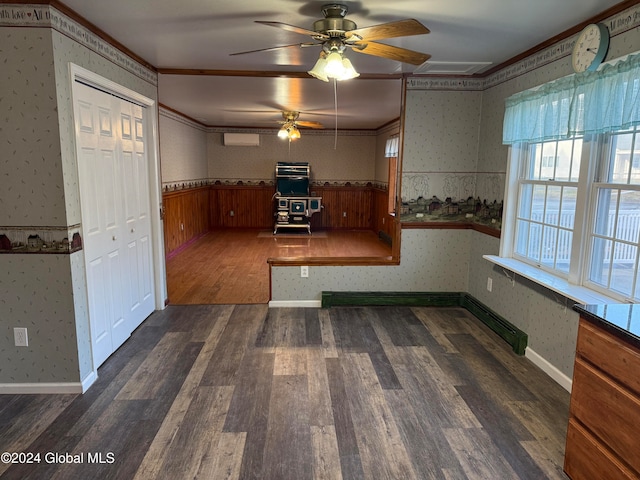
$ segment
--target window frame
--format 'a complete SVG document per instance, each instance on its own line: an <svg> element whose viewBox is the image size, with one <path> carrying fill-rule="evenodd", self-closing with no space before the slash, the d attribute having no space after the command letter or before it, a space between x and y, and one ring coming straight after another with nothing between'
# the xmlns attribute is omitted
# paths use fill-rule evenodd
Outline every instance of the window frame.
<svg viewBox="0 0 640 480"><path fill-rule="evenodd" d="M517 169L514 173L514 187L516 191L513 197L506 200L515 202L514 216L508 218L514 223L513 234L511 241L511 252L513 258L539 268L559 277L567 279L572 274L571 267L574 263L572 254L569 259L569 270L565 271L557 268L557 236L562 231L570 231L572 236L571 245L571 253L580 247L580 240L574 232L582 230L582 218L578 219L578 193L582 184L588 173L582 160L585 152L584 135L577 135L569 139L557 140L549 140L544 142L526 143L521 143L520 156L516 163ZM520 216L522 195L520 195L524 185L530 185L533 192L539 186L545 187L545 212L548 198L547 193L549 187L559 187L561 192L566 188L576 188L576 201L573 228L569 229L562 226L559 218L557 225L548 224L544 217L538 222ZM573 141L570 167L572 167L575 156L575 141L579 140L583 143L580 152L580 163L577 180L572 180L573 167L569 169L567 179L556 180L558 166L557 161L553 164L554 172L554 178L535 178L542 176L527 174L527 170L532 170L536 163L531 154L533 145L538 145L540 149L540 174L545 167L542 163L544 156L545 143L554 143L555 159L558 159L559 141L569 140ZM531 225L538 224L543 231L547 228L552 228L556 230L556 236L554 258L554 267L541 262L536 261L532 258L518 253L518 222ZM560 206L564 198L561 197ZM543 233L540 240L544 239Z"/></svg>
<svg viewBox="0 0 640 480"><path fill-rule="evenodd" d="M506 175L505 204L499 255L501 259L523 264L522 270L529 272L526 277L536 281L536 270L544 273L545 281L537 282L547 285L556 281L548 278L556 278L569 285L581 288L598 298L620 302L637 302L633 295L627 296L590 280L594 242L598 193L600 189L610 187L622 190L633 190L640 191L640 184L607 182L597 179L597 170L605 167L610 160L612 136L620 132L616 131L605 134L584 135L582 149L580 171L577 187L576 205L571 256L568 275L564 275L560 272L526 259L516 253L517 221L522 168L528 159L529 144L524 142L510 145ZM639 262L635 263L634 275L638 277ZM500 264L493 256L484 256L488 259ZM553 289L564 294L563 288ZM555 181L548 181L548 185L555 185Z"/></svg>
<svg viewBox="0 0 640 480"><path fill-rule="evenodd" d="M640 253L636 253L636 258L634 262L632 286L630 295L625 295L620 292L611 289L612 278L609 278L609 286L605 287L591 279L593 265L590 261L593 257L594 237L609 238L596 232L596 226L598 210L599 191L604 190L633 191L640 192L640 182L631 184L631 178L625 183L601 178L602 172L610 168L613 154L613 137L620 134L625 130L617 130L608 133L599 135L597 147L599 161L595 161L592 169L589 204L591 209L589 219L588 230L585 234L585 250L582 280L582 285L596 292L609 296L626 303L634 303L639 302L640 298L634 297L640 281L638 274L640 267ZM631 172L635 157L640 154L640 127L634 127L635 135L635 142L632 151L633 155L630 159L629 172ZM621 239L617 238L614 233L615 243L626 243ZM635 247L640 250L640 238ZM616 226L618 222L618 211L615 220Z"/></svg>

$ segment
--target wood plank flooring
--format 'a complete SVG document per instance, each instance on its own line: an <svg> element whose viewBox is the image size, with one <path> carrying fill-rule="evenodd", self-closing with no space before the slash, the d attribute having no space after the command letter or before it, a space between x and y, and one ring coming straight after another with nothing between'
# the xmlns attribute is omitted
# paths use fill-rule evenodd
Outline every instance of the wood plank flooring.
<svg viewBox="0 0 640 480"><path fill-rule="evenodd" d="M514 355L509 346L463 309L418 307L343 307L328 309L269 308L265 305L172 306L153 314L99 370L99 380L83 395L0 395L0 451L40 454L40 463L10 465L0 462L1 479L259 479L264 480L447 479L566 479L562 469L570 395L524 358ZM66 458L77 459L79 463L62 462Z"/></svg>
<svg viewBox="0 0 640 480"><path fill-rule="evenodd" d="M195 241L170 258L166 264L169 302L174 305L195 304L246 304L269 303L269 270L267 259L271 257L386 257L391 255L391 247L383 242L371 231L328 231L319 236L309 236L304 232L273 235L269 232L257 230L227 229L211 232Z"/></svg>

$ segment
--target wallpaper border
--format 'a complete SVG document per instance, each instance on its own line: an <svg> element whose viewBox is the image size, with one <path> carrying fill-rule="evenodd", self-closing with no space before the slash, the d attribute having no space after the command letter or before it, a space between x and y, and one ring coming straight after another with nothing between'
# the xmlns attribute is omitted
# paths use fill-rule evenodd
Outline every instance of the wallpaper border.
<svg viewBox="0 0 640 480"><path fill-rule="evenodd" d="M156 86L158 85L158 77L157 73L138 62L95 34L90 30L50 5L6 4L0 6L0 27L49 27L74 40L89 49L144 80Z"/></svg>
<svg viewBox="0 0 640 480"><path fill-rule="evenodd" d="M0 254L30 254L34 253L43 254L70 254L82 250L83 246L81 234L81 225L78 224L66 227L46 226L0 226Z"/></svg>
<svg viewBox="0 0 640 480"><path fill-rule="evenodd" d="M407 89L416 90L486 90L530 72L561 59L570 56L579 32L572 36L560 41L494 73L486 77L472 77L468 78L452 77L408 76L407 81ZM636 28L640 27L640 5L635 5L600 22L608 27L611 38Z"/></svg>

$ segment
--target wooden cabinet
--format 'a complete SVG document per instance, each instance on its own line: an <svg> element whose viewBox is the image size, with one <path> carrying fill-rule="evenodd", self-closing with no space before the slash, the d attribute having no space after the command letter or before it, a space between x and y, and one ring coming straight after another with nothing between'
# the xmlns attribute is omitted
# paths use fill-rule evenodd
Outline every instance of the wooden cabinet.
<svg viewBox="0 0 640 480"><path fill-rule="evenodd" d="M640 421L640 348L607 331L582 317L579 325L565 456L565 472L574 480L609 479L640 479L640 441L637 431Z"/></svg>

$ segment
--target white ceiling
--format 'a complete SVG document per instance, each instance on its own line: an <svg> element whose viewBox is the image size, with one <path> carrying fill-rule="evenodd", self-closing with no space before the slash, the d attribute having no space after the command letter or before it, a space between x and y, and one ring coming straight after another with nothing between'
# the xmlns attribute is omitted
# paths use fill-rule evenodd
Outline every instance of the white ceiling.
<svg viewBox="0 0 640 480"><path fill-rule="evenodd" d="M70 8L162 72L167 69L243 71L242 76L159 74L159 99L161 103L209 126L232 127L277 127L281 109L301 111L300 120L317 121L332 130L335 126L335 93L338 101L338 127L342 129L375 129L399 117L401 96L400 74L486 71L592 18L620 2L613 0L394 0L341 1L349 7L348 17L360 28L413 17L431 30L430 34L384 40L378 42L430 54L432 59L419 67L352 51L347 54L362 77L335 85L301 75L290 77L265 76L263 72L303 73L311 69L318 56L319 48L293 48L233 56L232 53L312 41L307 36L257 23L253 20L282 22L313 31L313 22L322 18L321 9L327 0L230 0L61 0ZM254 72L258 76L244 76L245 72ZM396 78L370 78L390 75Z"/></svg>

